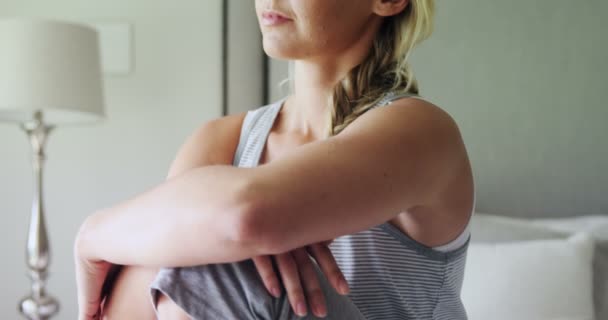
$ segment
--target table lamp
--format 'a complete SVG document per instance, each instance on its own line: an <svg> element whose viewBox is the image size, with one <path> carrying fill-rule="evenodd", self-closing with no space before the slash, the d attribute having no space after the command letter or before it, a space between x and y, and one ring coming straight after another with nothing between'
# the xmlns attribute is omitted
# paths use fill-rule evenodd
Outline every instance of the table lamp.
<svg viewBox="0 0 608 320"><path fill-rule="evenodd" d="M45 292L48 268L50 261L50 249L45 222L42 177L45 154L44 150L48 135L58 125L91 123L104 117L104 105L98 33L93 28L78 24L44 19L13 18L0 20L0 122L17 123L27 133L33 152L33 163L35 188L26 247L26 259L31 281L31 293L20 301L19 308L22 315L31 320L47 320L59 311L59 302Z"/></svg>

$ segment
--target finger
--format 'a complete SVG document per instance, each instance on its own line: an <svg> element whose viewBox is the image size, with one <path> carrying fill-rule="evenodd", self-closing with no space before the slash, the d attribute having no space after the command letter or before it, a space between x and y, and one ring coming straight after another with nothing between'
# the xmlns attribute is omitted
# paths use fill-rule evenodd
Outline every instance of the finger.
<svg viewBox="0 0 608 320"><path fill-rule="evenodd" d="M300 316L305 316L307 313L306 302L301 283L297 266L291 252L276 255L277 266L291 305L296 314Z"/></svg>
<svg viewBox="0 0 608 320"><path fill-rule="evenodd" d="M306 297L310 304L313 313L318 317L325 317L327 313L326 300L321 288L317 272L316 271L311 258L305 248L301 248L294 251L293 255L297 264L303 286L305 290Z"/></svg>
<svg viewBox="0 0 608 320"><path fill-rule="evenodd" d="M328 240L320 242L321 245L328 246L335 240L333 239L329 239L331 240Z"/></svg>
<svg viewBox="0 0 608 320"><path fill-rule="evenodd" d="M76 273L78 293L79 319L84 319L88 320L93 319L101 312L101 305L103 300L102 295L102 288L107 274L111 266L110 264L102 261L96 261L82 260L78 259L76 266Z"/></svg>
<svg viewBox="0 0 608 320"><path fill-rule="evenodd" d="M100 300L94 298L90 298L80 294L78 296L79 320L87 320L94 319L99 310L101 302Z"/></svg>
<svg viewBox="0 0 608 320"><path fill-rule="evenodd" d="M264 285L271 295L278 298L281 294L280 285L278 278L274 269L271 257L267 256L259 256L252 259L258 272L261 278Z"/></svg>
<svg viewBox="0 0 608 320"><path fill-rule="evenodd" d="M79 319L84 319L88 320L93 319L97 319L100 317L102 310L102 306L103 300L96 298L91 298L83 297L78 300L82 301L79 304L79 312L80 314Z"/></svg>
<svg viewBox="0 0 608 320"><path fill-rule="evenodd" d="M328 247L320 244L314 244L309 246L313 256L319 265L324 274L328 279L333 288L338 292L343 295L348 294L349 290L348 284L333 255Z"/></svg>
<svg viewBox="0 0 608 320"><path fill-rule="evenodd" d="M97 319L100 313L99 307L93 303L81 308L79 319L82 320L86 320Z"/></svg>

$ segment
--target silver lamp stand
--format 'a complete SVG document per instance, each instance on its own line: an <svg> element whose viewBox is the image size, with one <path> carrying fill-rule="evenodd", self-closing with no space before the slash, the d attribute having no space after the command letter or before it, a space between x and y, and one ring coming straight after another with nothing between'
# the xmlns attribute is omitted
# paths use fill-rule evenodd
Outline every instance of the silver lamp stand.
<svg viewBox="0 0 608 320"><path fill-rule="evenodd" d="M32 320L48 320L59 312L58 300L46 294L46 284L50 259L49 241L46 228L43 201L42 169L45 158L44 148L49 135L55 125L74 124L91 124L105 118L101 61L100 38L97 30L91 26L70 21L26 17L0 18L0 124L5 122L19 124L27 134L33 150L33 164L35 179L35 191L27 240L27 265L31 286L31 293L19 302L18 310L26 318Z"/></svg>
<svg viewBox="0 0 608 320"><path fill-rule="evenodd" d="M59 311L59 304L56 299L48 295L45 290L49 264L50 264L50 249L45 222L43 200L43 189L42 182L43 166L45 158L44 148L49 134L55 126L47 125L43 122L43 116L41 111L35 111L34 120L21 124L21 128L27 132L33 151L33 166L35 178L35 194L32 206L27 242L26 258L29 271L29 276L32 282L30 295L22 299L19 304L19 310L22 315L31 320L45 320L49 319Z"/></svg>

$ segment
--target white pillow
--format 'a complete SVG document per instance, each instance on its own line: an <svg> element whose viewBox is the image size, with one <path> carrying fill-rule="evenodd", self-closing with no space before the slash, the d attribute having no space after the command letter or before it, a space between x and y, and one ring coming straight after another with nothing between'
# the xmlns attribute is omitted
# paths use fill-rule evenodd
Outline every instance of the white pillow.
<svg viewBox="0 0 608 320"><path fill-rule="evenodd" d="M520 218L515 218L478 213L475 213L472 218L471 225L471 241L476 242L491 243L535 240L562 239L569 237L572 232L564 232L553 230L549 228L533 224L528 220Z"/></svg>
<svg viewBox="0 0 608 320"><path fill-rule="evenodd" d="M585 232L591 235L595 241L596 247L594 259L594 300L597 319L608 319L608 216L591 215L585 216L562 218L552 218L532 219L529 223L542 227L569 233Z"/></svg>
<svg viewBox="0 0 608 320"><path fill-rule="evenodd" d="M555 230L571 233L582 232L586 232L593 236L596 240L608 241L608 216L592 215L586 216L559 218L540 218L530 219L530 223Z"/></svg>
<svg viewBox="0 0 608 320"><path fill-rule="evenodd" d="M586 233L578 233L566 239L537 240L503 243L471 243L469 248L462 292L462 298L470 320L567 320L594 320L592 280L593 241Z"/></svg>

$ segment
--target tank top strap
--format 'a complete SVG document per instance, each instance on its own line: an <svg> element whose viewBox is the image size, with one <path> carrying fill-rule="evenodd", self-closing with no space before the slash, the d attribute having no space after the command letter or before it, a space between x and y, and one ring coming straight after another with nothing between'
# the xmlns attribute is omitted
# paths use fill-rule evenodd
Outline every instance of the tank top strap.
<svg viewBox="0 0 608 320"><path fill-rule="evenodd" d="M265 143L283 103L283 99L278 102L248 111L243 122L239 143L236 150L233 162L233 166L244 167L254 167L258 165Z"/></svg>
<svg viewBox="0 0 608 320"><path fill-rule="evenodd" d="M239 141L233 161L233 166L244 167L254 167L258 165L260 158L268 136L276 118L286 98L284 98L274 103L248 111L246 115L241 129L241 133ZM411 97L420 97L412 93L391 91L385 94L383 98L371 109L388 105L394 101L402 98Z"/></svg>
<svg viewBox="0 0 608 320"><path fill-rule="evenodd" d="M382 99L374 106L371 109L379 107L386 106L399 99L405 98L412 97L420 98L419 95L413 93L405 92L389 91L391 92L386 93Z"/></svg>

